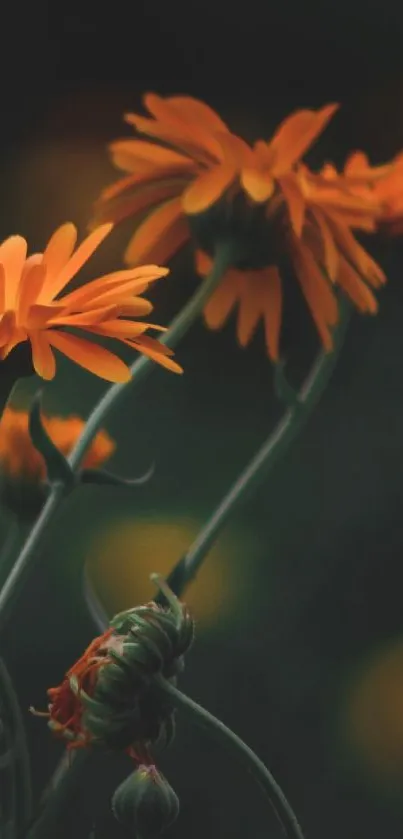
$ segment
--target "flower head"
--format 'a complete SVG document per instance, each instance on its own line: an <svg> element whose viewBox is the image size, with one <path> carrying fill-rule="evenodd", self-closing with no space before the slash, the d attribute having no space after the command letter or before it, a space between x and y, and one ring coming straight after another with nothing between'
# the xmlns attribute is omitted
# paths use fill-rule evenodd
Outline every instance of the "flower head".
<svg viewBox="0 0 403 839"><path fill-rule="evenodd" d="M0 421L0 497L4 504L21 518L32 518L38 513L46 497L47 489L45 484L46 474L45 463L41 454L33 445L29 432L29 416L28 412L7 406ZM77 416L66 417L42 416L42 422L47 432L62 454L66 456L70 453L84 426L83 420ZM106 431L102 430L98 432L84 458L83 468L97 468L111 456L115 448L115 444Z"/></svg>
<svg viewBox="0 0 403 839"><path fill-rule="evenodd" d="M160 606L153 602L121 613L114 618L109 629L93 641L78 661L72 666L59 686L48 690L50 702L48 712L44 714L49 720L49 726L56 735L64 738L71 749L91 745L127 752L138 762L150 763L149 748L152 744L170 742L174 733L173 710L152 691L153 678L159 674L174 683L183 666L183 656L193 640L193 622L187 610L168 590L170 609ZM159 584L166 593L165 583Z"/></svg>
<svg viewBox="0 0 403 839"><path fill-rule="evenodd" d="M73 224L68 223L56 230L42 253L27 257L27 242L22 236L11 236L0 245L0 360L5 359L14 348L23 342L30 342L33 365L38 375L45 379L51 379L55 375L56 365L53 349L57 349L82 367L110 381L127 381L131 374L128 366L113 353L98 344L65 330L71 329L118 340L176 372L182 371L170 358L171 351L144 334L149 328L161 330L158 326L132 319L151 312L152 305L140 296L151 283L166 275L169 271L156 265L147 265L128 270L113 272L66 293L66 287L110 231L113 225L106 224L97 228L75 249L77 232Z"/></svg>
<svg viewBox="0 0 403 839"><path fill-rule="evenodd" d="M198 273L204 275L209 271L217 242L226 238L237 244L233 264L205 306L205 317L209 328L220 328L234 308L238 307L237 333L240 345L245 346L253 335L259 322L264 322L268 354L274 360L278 360L283 296L282 270L286 265L298 282L323 344L329 351L332 346L332 331L338 319L339 311L336 291L339 287L361 312L376 313L377 302L372 290L386 281L383 272L356 240L354 230L375 231L381 211L381 202L356 157L342 175L329 163L318 174L311 171L301 160L338 108L333 103L318 110L300 110L286 118L269 141L258 140L253 147L231 132L219 116L203 103L189 97L172 97L165 99L148 93L143 100L151 116L127 115L127 121L152 140L132 139L117 141L111 145L112 158L117 166L130 174L103 192L98 205L99 216L117 221L130 216L142 218L124 256L129 264L137 264L145 259L167 260L194 234L198 247L196 262ZM370 176L375 181L386 173L385 167Z"/></svg>

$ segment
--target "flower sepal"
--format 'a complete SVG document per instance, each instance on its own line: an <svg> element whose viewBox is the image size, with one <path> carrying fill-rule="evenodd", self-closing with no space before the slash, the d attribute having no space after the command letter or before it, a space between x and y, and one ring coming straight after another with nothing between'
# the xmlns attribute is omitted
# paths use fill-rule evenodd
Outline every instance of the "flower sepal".
<svg viewBox="0 0 403 839"><path fill-rule="evenodd" d="M143 475L142 475L137 478L129 479L122 478L106 470L98 469L82 469L78 476L78 480L80 484L89 484L101 486L119 486L129 488L146 484L154 474L155 468L154 463Z"/></svg>
<svg viewBox="0 0 403 839"><path fill-rule="evenodd" d="M141 764L137 770L129 775L116 790L112 799L112 810L117 820L132 832L133 837L140 839L153 839L161 834L177 817L179 813L179 800L176 794L164 776L156 769L155 765L147 765Z"/></svg>
<svg viewBox="0 0 403 839"><path fill-rule="evenodd" d="M68 461L54 443L48 434L43 424L41 416L41 392L34 398L29 417L29 432L33 445L40 453L45 461L47 474L46 483L51 486L58 485L62 485L66 493L69 492L76 486L77 478Z"/></svg>

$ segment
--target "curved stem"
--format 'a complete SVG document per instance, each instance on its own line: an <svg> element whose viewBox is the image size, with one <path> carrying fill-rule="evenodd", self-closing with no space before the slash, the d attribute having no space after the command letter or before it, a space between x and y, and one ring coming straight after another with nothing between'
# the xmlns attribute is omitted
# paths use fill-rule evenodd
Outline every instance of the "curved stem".
<svg viewBox="0 0 403 839"><path fill-rule="evenodd" d="M197 291L172 322L168 330L159 341L173 348L185 334L202 311L206 302L209 298L230 265L233 248L232 243L223 243L217 250L210 275L202 282ZM133 378L129 384L115 384L108 389L95 408L88 419L83 431L69 457L69 463L73 469L78 466L88 448L112 407L116 407L122 396L127 392L130 387L137 386L157 365L146 356L142 356L131 367Z"/></svg>
<svg viewBox="0 0 403 839"><path fill-rule="evenodd" d="M11 608L28 572L32 570L37 547L45 530L48 526L64 495L64 486L58 484L53 487L43 508L0 592L0 633L8 618ZM116 407L124 394L138 385L157 365L144 355L132 365L133 380L126 384L114 384L106 392L94 409L88 419L83 431L69 457L69 463L74 471L78 468L83 457L110 410ZM221 279L231 262L232 245L224 242L217 250L211 273L207 279L203 281L197 291L172 322L170 327L161 342L173 347L187 331L202 311L207 300Z"/></svg>
<svg viewBox="0 0 403 839"><path fill-rule="evenodd" d="M279 458L288 448L305 424L319 400L328 383L337 361L344 339L351 312L350 306L346 302L342 308L341 320L336 332L334 350L330 353L321 353L291 406L286 411L283 417L239 476L205 524L184 556L178 561L167 578L168 585L177 596L181 596L187 586L196 575L214 541L229 518L267 476ZM162 599L160 594L157 601Z"/></svg>
<svg viewBox="0 0 403 839"><path fill-rule="evenodd" d="M286 836L290 839L304 839L303 834L296 817L283 792L265 765L249 747L229 728L205 709L168 682L161 676L155 678L154 685L158 691L168 697L172 706L184 710L194 723L209 731L213 737L243 763L248 771L256 780L271 804Z"/></svg>
<svg viewBox="0 0 403 839"><path fill-rule="evenodd" d="M20 523L17 516L13 515L3 543L0 550L0 581L4 580L7 576L14 561L22 536Z"/></svg>

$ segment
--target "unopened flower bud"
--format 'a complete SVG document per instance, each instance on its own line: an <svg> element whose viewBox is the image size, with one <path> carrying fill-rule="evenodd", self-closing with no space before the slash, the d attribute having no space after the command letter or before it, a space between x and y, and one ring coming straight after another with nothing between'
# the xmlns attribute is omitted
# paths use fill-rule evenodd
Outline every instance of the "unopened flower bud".
<svg viewBox="0 0 403 839"><path fill-rule="evenodd" d="M140 765L136 771L129 775L116 790L112 799L112 810L117 820L134 834L137 839L153 839L158 836L177 818L179 811L179 799L174 791L162 774L153 766Z"/></svg>

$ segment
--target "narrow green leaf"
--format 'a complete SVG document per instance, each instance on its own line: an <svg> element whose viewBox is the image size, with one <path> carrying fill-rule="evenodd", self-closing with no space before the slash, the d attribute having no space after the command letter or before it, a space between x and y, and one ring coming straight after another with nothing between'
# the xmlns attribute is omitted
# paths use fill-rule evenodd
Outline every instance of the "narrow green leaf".
<svg viewBox="0 0 403 839"><path fill-rule="evenodd" d="M40 453L45 461L47 472L47 479L50 484L61 483L66 489L72 489L76 482L75 474L64 456L56 446L48 435L43 425L41 417L41 392L34 398L29 417L29 431L33 445Z"/></svg>

